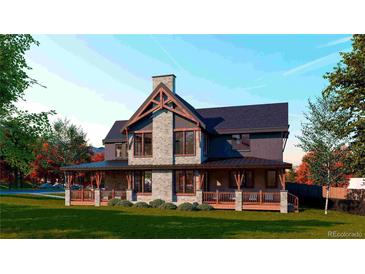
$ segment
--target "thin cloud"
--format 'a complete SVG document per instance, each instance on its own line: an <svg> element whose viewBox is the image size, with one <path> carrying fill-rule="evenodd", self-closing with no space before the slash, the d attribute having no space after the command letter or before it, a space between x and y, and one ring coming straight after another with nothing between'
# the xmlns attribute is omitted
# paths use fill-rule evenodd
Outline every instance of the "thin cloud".
<svg viewBox="0 0 365 274"><path fill-rule="evenodd" d="M257 89L263 88L267 86L266 84L262 84L262 85L253 86L249 87L245 87L243 88L245 91Z"/></svg>
<svg viewBox="0 0 365 274"><path fill-rule="evenodd" d="M323 48L332 46L345 43L351 40L352 36L347 36L349 37L346 37L339 39L331 41L325 44L320 45L316 48Z"/></svg>
<svg viewBox="0 0 365 274"><path fill-rule="evenodd" d="M153 35L149 35L149 36L154 43L159 47L172 62L173 63L178 67L180 71L185 71L183 67L179 64L173 56L161 45Z"/></svg>
<svg viewBox="0 0 365 274"><path fill-rule="evenodd" d="M323 57L322 57L298 66L291 69L283 73L283 76L287 76L304 71L305 70L310 70L310 69L322 67L332 63L335 63L337 60L338 54L340 53L336 52Z"/></svg>

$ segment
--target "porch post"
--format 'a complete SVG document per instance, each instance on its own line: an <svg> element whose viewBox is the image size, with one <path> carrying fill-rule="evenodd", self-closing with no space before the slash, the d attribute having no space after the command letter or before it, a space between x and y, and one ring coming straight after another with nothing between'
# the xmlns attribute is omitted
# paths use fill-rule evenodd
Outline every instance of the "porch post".
<svg viewBox="0 0 365 274"><path fill-rule="evenodd" d="M280 193L280 212L283 213L288 213L288 192L285 190L281 190Z"/></svg>
<svg viewBox="0 0 365 274"><path fill-rule="evenodd" d="M94 194L95 206L98 207L101 205L101 193L100 188L96 188L94 191Z"/></svg>
<svg viewBox="0 0 365 274"><path fill-rule="evenodd" d="M132 174L133 173L129 172L126 174L128 185L128 187L126 191L126 199L129 201L133 201L133 197L132 182Z"/></svg>
<svg viewBox="0 0 365 274"><path fill-rule="evenodd" d="M241 191L241 187L244 177L244 172L240 170L238 170L234 172L234 176L236 183L238 192L239 191Z"/></svg>
<svg viewBox="0 0 365 274"><path fill-rule="evenodd" d="M200 204L204 203L203 202L203 189L202 191L204 180L204 174L202 170L199 171L199 176L197 177L198 181L196 191L196 202Z"/></svg>
<svg viewBox="0 0 365 274"><path fill-rule="evenodd" d="M236 192L235 190L235 210L238 211L242 211L243 208L242 203L242 197L243 195L241 190L237 190Z"/></svg>
<svg viewBox="0 0 365 274"><path fill-rule="evenodd" d="M68 176L66 172L65 173L65 185L66 183L65 192L65 206L70 206L71 204L71 191L70 186L68 180Z"/></svg>
<svg viewBox="0 0 365 274"><path fill-rule="evenodd" d="M94 191L94 202L96 207L99 207L101 204L101 196L100 187L102 174L100 172L96 172L95 176L96 184L96 189Z"/></svg>

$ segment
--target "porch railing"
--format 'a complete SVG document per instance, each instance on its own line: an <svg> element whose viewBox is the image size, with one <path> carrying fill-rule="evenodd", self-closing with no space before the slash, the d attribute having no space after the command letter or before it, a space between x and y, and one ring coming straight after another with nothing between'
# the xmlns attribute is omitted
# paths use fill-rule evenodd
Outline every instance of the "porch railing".
<svg viewBox="0 0 365 274"><path fill-rule="evenodd" d="M261 191L257 192L243 192L243 203L246 204L264 204L262 203L269 204L280 203L280 192L264 192Z"/></svg>
<svg viewBox="0 0 365 274"><path fill-rule="evenodd" d="M94 199L94 191L92 190L88 190L82 189L84 190L71 190L71 201L93 201Z"/></svg>
<svg viewBox="0 0 365 274"><path fill-rule="evenodd" d="M299 209L299 198L296 196L290 193L288 193L288 204L292 206L293 206L294 210L294 211L298 211Z"/></svg>
<svg viewBox="0 0 365 274"><path fill-rule="evenodd" d="M108 201L114 198L117 198L122 200L126 200L126 191L114 190L102 190L101 193L101 201Z"/></svg>
<svg viewBox="0 0 365 274"><path fill-rule="evenodd" d="M276 204L280 203L280 192L265 192L260 191L256 192L243 192L242 201L245 204ZM234 204L236 199L234 192L221 192L218 191L214 192L203 192L203 203L218 204Z"/></svg>
<svg viewBox="0 0 365 274"><path fill-rule="evenodd" d="M234 204L235 202L235 193L233 192L221 192L215 191L217 192L203 192L203 201L204 203L225 204Z"/></svg>

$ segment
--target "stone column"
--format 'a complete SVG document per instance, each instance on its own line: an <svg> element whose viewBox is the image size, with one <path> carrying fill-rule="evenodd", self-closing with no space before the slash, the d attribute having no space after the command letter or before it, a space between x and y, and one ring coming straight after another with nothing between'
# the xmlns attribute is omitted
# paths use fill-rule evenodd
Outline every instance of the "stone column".
<svg viewBox="0 0 365 274"><path fill-rule="evenodd" d="M133 200L133 190L131 189L127 189L126 192L126 200L127 200L132 202Z"/></svg>
<svg viewBox="0 0 365 274"><path fill-rule="evenodd" d="M71 204L71 192L70 188L66 188L65 191L65 206L70 206Z"/></svg>
<svg viewBox="0 0 365 274"><path fill-rule="evenodd" d="M235 210L238 211L242 211L243 207L242 206L242 197L243 199L242 195L243 197L242 191L235 191Z"/></svg>
<svg viewBox="0 0 365 274"><path fill-rule="evenodd" d="M101 193L99 188L98 188L94 190L94 196L95 202L95 206L98 207L101 205Z"/></svg>
<svg viewBox="0 0 365 274"><path fill-rule="evenodd" d="M203 202L203 191L201 190L196 190L196 202L200 204L204 203Z"/></svg>
<svg viewBox="0 0 365 274"><path fill-rule="evenodd" d="M280 190L280 212L283 213L288 213L288 192L286 190L282 190L281 192Z"/></svg>

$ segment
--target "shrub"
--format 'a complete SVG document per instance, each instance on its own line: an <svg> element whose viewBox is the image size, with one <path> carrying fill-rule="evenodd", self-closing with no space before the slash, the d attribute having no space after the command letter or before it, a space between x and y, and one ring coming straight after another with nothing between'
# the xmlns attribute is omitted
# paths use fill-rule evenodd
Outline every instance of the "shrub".
<svg viewBox="0 0 365 274"><path fill-rule="evenodd" d="M110 200L109 199L108 204L110 206L115 206L122 200L115 198L114 198Z"/></svg>
<svg viewBox="0 0 365 274"><path fill-rule="evenodd" d="M193 211L194 209L193 205L191 203L187 202L180 204L177 208L178 210L183 211Z"/></svg>
<svg viewBox="0 0 365 274"><path fill-rule="evenodd" d="M148 204L153 208L158 208L162 205L165 204L165 201L161 199L156 199L152 201Z"/></svg>
<svg viewBox="0 0 365 274"><path fill-rule="evenodd" d="M172 203L166 203L162 204L159 208L165 210L174 210L178 207L174 204Z"/></svg>
<svg viewBox="0 0 365 274"><path fill-rule="evenodd" d="M197 206L197 210L204 211L210 211L215 209L211 206L212 205L207 204L201 204Z"/></svg>
<svg viewBox="0 0 365 274"><path fill-rule="evenodd" d="M197 210L197 208L199 205L199 203L195 202L193 204L192 202L193 209L196 210Z"/></svg>
<svg viewBox="0 0 365 274"><path fill-rule="evenodd" d="M119 200L119 203L116 204L116 206L127 207L132 207L133 205L133 203L127 200Z"/></svg>
<svg viewBox="0 0 365 274"><path fill-rule="evenodd" d="M134 204L133 207L138 208L149 208L150 206L145 202L138 202Z"/></svg>

